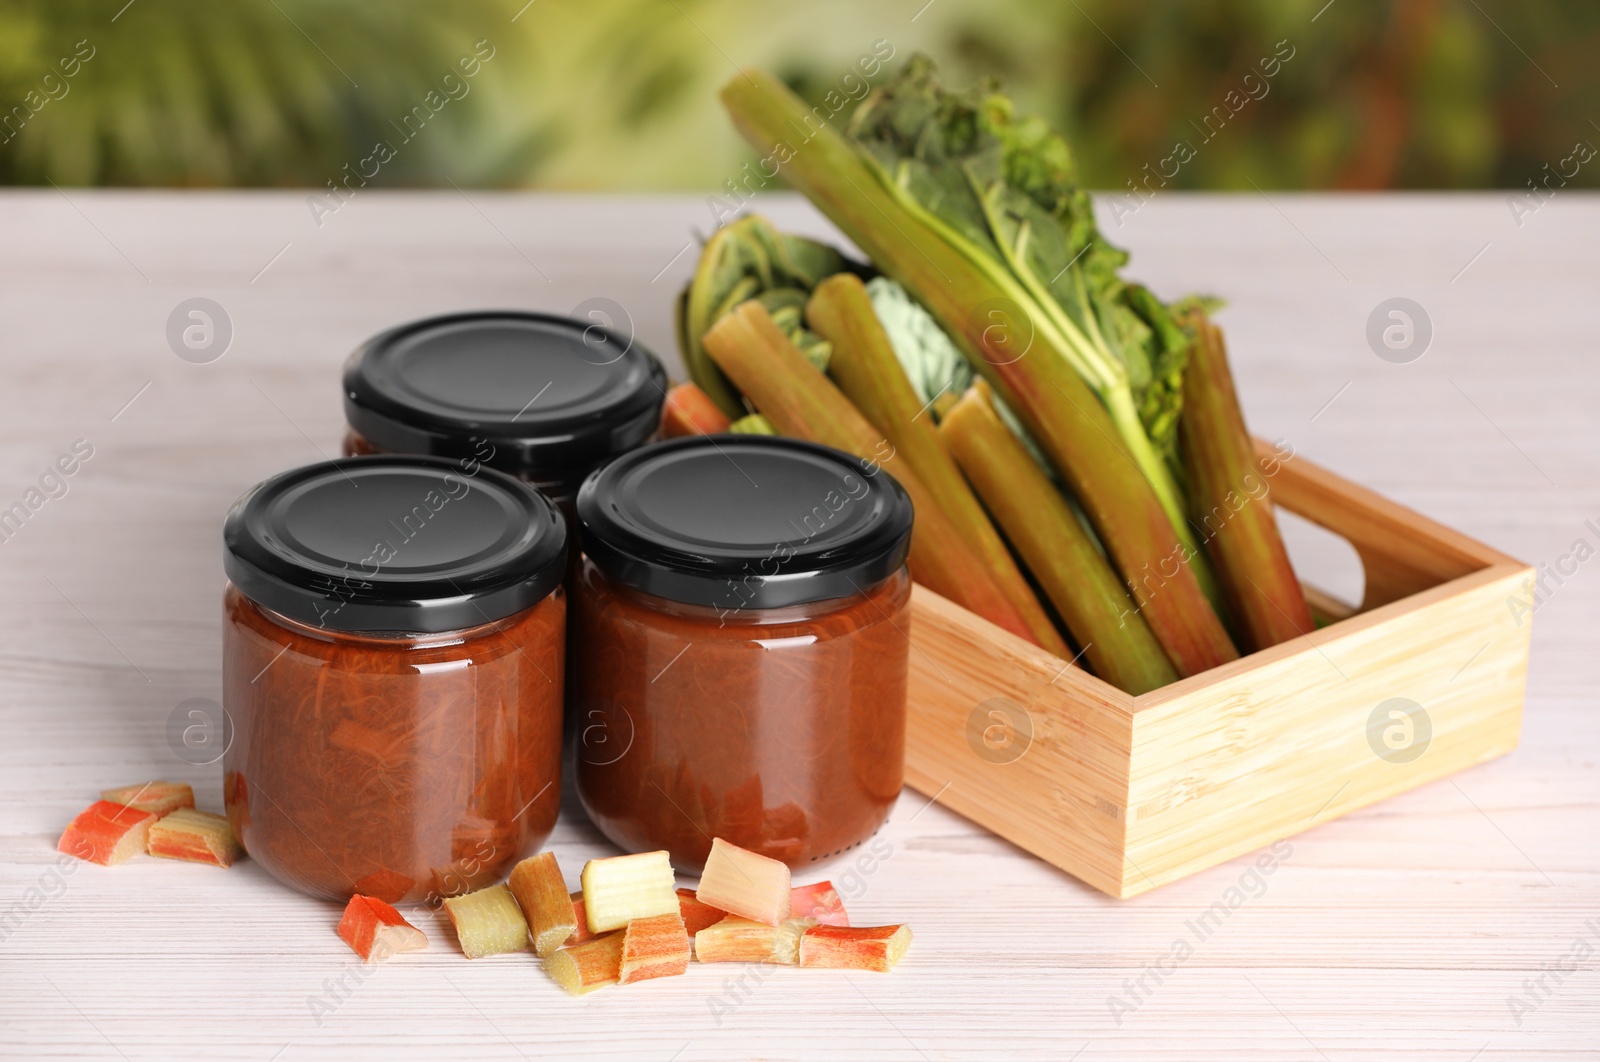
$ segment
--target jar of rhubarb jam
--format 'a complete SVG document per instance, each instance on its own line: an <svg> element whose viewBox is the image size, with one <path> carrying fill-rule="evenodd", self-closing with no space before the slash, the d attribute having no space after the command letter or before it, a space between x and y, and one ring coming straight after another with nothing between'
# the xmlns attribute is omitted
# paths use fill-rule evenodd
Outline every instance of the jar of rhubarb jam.
<svg viewBox="0 0 1600 1062"><path fill-rule="evenodd" d="M771 436L721 435L674 440L621 457L587 479L576 500L585 552L575 586L576 776L578 794L593 823L611 840L628 851L667 849L678 869L699 872L715 837L796 866L835 856L867 839L884 822L903 784L910 581L905 565L912 522L912 503L893 478L841 451Z"/></svg>
<svg viewBox="0 0 1600 1062"><path fill-rule="evenodd" d="M348 430L344 454L399 453L438 455L483 464L531 482L570 514L573 497L584 478L602 463L647 442L658 430L667 377L657 358L637 342L594 323L534 312L482 311L435 317L406 324L375 336L349 356L342 376Z"/></svg>
<svg viewBox="0 0 1600 1062"><path fill-rule="evenodd" d="M384 456L337 460L287 472L261 483L235 504L224 523L224 706L234 734L225 756L225 804L230 821L251 857L281 881L309 894L339 900L360 892L392 902L429 901L491 883L546 839L557 818L560 791L567 527L555 506L530 486L506 475L440 458Z"/></svg>

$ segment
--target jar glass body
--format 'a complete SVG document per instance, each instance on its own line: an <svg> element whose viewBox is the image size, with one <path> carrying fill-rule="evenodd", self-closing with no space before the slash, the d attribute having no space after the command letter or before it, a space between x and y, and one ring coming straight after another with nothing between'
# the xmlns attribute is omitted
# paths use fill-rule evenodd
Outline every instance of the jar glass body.
<svg viewBox="0 0 1600 1062"><path fill-rule="evenodd" d="M342 901L357 892L396 902L431 902L494 882L548 837L559 811L565 594L560 587L531 608L478 628L438 634L355 634L308 627L264 608L229 584L224 597L224 696L234 735L225 755L225 801L230 822L252 858L283 882L312 895Z"/></svg>
<svg viewBox="0 0 1600 1062"><path fill-rule="evenodd" d="M618 584L585 557L578 573L573 630L584 652L573 668L577 720L575 771L578 793L589 816L607 837L628 851L667 849L679 870L699 872L715 836L796 867L833 856L866 840L885 821L903 784L910 580L904 568L856 597L782 608L722 610L664 600Z"/></svg>
<svg viewBox="0 0 1600 1062"><path fill-rule="evenodd" d="M559 510L567 525L569 548L565 585L570 598L575 589L575 580L581 553L578 543L580 527L575 508L576 492L584 477L593 469L590 465L574 469L564 469L545 477L538 477L518 471L506 470L507 474L531 485L547 497ZM392 453L377 446L351 427L347 431L342 444L343 456L348 457ZM569 702L573 683L571 672L576 660L575 631L569 629L567 636L567 673L565 681ZM473 459L463 459L463 475L469 474L467 470L474 467ZM572 723L569 706L567 722Z"/></svg>

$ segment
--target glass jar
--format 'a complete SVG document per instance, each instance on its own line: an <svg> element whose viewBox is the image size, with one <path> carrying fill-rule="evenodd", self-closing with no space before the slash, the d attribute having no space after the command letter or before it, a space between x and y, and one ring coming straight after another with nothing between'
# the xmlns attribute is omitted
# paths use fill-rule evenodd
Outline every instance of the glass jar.
<svg viewBox="0 0 1600 1062"><path fill-rule="evenodd" d="M582 480L599 465L650 440L658 430L667 377L658 359L636 341L593 322L534 312L481 311L426 318L378 334L349 357L342 378L348 430L344 454L402 453L438 455L484 464L533 483L570 516L572 501Z"/></svg>
<svg viewBox="0 0 1600 1062"><path fill-rule="evenodd" d="M587 479L576 502L586 551L575 587L574 640L583 650L574 662L577 792L591 820L625 851L667 849L679 870L699 872L714 836L796 866L834 856L868 839L885 820L903 784L910 583L905 564L912 523L911 502L891 476L831 448L784 438L726 435L674 440L620 458Z"/></svg>
<svg viewBox="0 0 1600 1062"><path fill-rule="evenodd" d="M429 902L493 882L549 837L559 810L567 525L551 501L512 477L438 458L368 457L309 466L268 479L238 501L225 520L224 705L234 735L225 755L224 799L229 820L251 857L282 882L313 895L343 901L356 891L393 902Z"/></svg>

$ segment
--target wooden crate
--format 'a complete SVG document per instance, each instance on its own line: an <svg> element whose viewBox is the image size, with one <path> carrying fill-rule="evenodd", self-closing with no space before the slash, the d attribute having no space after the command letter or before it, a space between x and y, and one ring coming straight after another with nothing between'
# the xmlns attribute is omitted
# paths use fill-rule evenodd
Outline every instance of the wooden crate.
<svg viewBox="0 0 1600 1062"><path fill-rule="evenodd" d="M914 788L1108 894L1126 898L1209 867L1340 815L1509 752L1518 743L1531 624L1515 622L1507 599L1522 596L1529 567L1297 457L1282 464L1270 490L1273 502L1350 541L1366 569L1365 600L1353 611L1308 587L1314 610L1333 623L1309 635L1134 698L919 587L914 590L907 779ZM1425 720L1400 701L1398 697L1421 707Z"/></svg>

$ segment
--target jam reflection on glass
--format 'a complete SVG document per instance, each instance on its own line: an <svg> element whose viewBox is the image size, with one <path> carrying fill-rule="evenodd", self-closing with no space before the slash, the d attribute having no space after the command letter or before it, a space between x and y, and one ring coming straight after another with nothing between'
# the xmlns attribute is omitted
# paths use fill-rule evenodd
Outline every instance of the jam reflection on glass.
<svg viewBox="0 0 1600 1062"><path fill-rule="evenodd" d="M392 902L428 902L491 884L549 837L559 809L565 593L559 589L521 614L468 630L428 635L360 635L308 627L261 608L229 585L224 598L224 685L236 737L226 755L225 800L230 821L250 855L277 877L308 893L342 901L357 891Z"/></svg>
<svg viewBox="0 0 1600 1062"><path fill-rule="evenodd" d="M902 786L909 623L910 580L904 569L857 597L777 609L747 609L731 612L663 600L616 584L585 558L578 574L574 613L576 642L585 648L575 667L577 790L592 820L613 841L629 851L668 849L677 868L692 873L702 868L714 836L795 866L834 855L867 839L885 820Z"/></svg>

